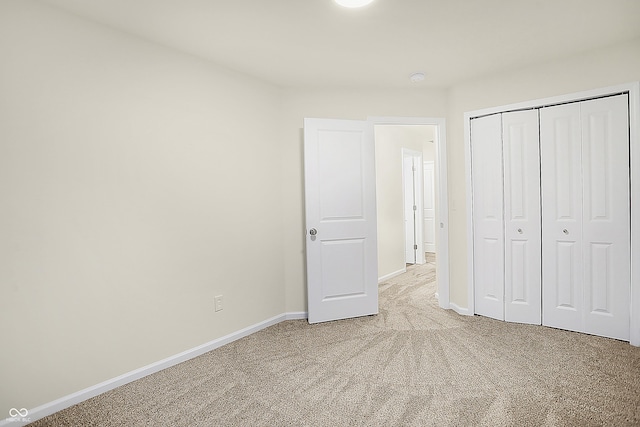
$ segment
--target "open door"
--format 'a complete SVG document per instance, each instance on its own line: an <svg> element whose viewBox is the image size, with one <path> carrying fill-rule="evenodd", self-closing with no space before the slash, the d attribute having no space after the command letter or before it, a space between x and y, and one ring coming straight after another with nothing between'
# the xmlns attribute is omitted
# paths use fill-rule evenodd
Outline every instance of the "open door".
<svg viewBox="0 0 640 427"><path fill-rule="evenodd" d="M377 248L377 236L375 188L375 149L372 124L365 121L355 121L324 119L304 119L305 202L306 218L306 249L309 323L314 323L369 315L378 313Z"/></svg>

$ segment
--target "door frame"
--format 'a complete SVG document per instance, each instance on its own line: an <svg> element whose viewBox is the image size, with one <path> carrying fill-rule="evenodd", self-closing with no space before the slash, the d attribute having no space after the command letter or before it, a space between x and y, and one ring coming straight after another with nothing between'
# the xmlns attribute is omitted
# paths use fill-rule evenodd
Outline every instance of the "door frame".
<svg viewBox="0 0 640 427"><path fill-rule="evenodd" d="M449 218L447 169L446 118L405 117L384 117L371 116L366 119L373 125L431 125L436 127L435 144L435 164L437 169L438 191L438 222L436 246L436 269L438 289L438 299L440 308L450 309L450 284L449 261L449 241L448 226Z"/></svg>
<svg viewBox="0 0 640 427"><path fill-rule="evenodd" d="M412 176L412 193L413 205L417 207L413 210L414 220L414 224L413 228L414 240L412 246L416 247L414 250L414 264L425 264L424 245L424 237L419 237L424 235L423 225L417 216L419 212L421 213L423 209L423 199L422 195L423 187L423 170L414 164L418 158L421 166L423 156L422 152L402 147L403 190L403 206L406 206L407 188L405 178L405 158L411 158L413 167ZM405 241L405 252L409 242ZM405 223L405 239L406 237L406 225Z"/></svg>
<svg viewBox="0 0 640 427"><path fill-rule="evenodd" d="M631 194L631 289L630 302L631 306L630 325L630 345L640 346L640 82L632 82L619 85L511 104L466 112L464 118L466 193L467 239L467 309L456 310L461 314L473 315L475 311L474 300L473 255L473 247L471 243L473 235L471 160L471 144L470 123L471 119L491 114L537 108L591 99L625 93L629 95L630 156Z"/></svg>

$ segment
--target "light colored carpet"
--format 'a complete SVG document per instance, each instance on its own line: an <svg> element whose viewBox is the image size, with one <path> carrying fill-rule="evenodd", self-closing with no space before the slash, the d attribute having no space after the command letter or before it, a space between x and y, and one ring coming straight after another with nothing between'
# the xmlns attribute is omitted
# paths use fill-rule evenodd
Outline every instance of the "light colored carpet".
<svg viewBox="0 0 640 427"><path fill-rule="evenodd" d="M640 349L623 342L543 327L512 324L479 317L464 317L438 308L435 298L434 265L429 263L422 266L411 266L407 273L380 285L380 315L314 325L302 320L284 322L196 358L101 395L36 422L34 426L476 426L539 426L640 425Z"/></svg>

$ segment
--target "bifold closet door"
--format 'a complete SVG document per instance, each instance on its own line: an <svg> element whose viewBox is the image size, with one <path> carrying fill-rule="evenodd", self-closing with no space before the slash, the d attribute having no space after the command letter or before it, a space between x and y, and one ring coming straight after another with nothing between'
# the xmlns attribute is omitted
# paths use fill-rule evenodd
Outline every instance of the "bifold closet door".
<svg viewBox="0 0 640 427"><path fill-rule="evenodd" d="M583 298L582 279L582 204L580 108L579 103L573 103L541 109L540 117L542 201L543 253L542 257L543 293L542 308L544 325L577 331L581 331Z"/></svg>
<svg viewBox="0 0 640 427"><path fill-rule="evenodd" d="M473 195L473 264L475 313L504 321L504 243L503 200L502 137L501 114L496 114L471 120L472 191Z"/></svg>
<svg viewBox="0 0 640 427"><path fill-rule="evenodd" d="M502 113L502 128L504 171L504 211L505 245L504 313L506 321L535 324L541 324L541 234L540 189L540 167L538 110Z"/></svg>
<svg viewBox="0 0 640 427"><path fill-rule="evenodd" d="M540 271L541 267L540 170L538 119L537 109L493 115L475 119L471 123L473 202L474 240L474 291L475 313L506 321L537 324L541 323Z"/></svg>
<svg viewBox="0 0 640 427"><path fill-rule="evenodd" d="M625 340L629 340L630 298L630 229L629 146L628 105L627 94L611 97L540 109L540 126L542 177L543 279L543 324L550 326Z"/></svg>

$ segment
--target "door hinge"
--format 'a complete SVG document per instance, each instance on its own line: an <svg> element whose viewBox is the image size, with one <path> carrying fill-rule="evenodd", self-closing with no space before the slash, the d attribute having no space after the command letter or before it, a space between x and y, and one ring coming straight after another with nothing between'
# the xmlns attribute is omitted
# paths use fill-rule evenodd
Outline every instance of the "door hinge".
<svg viewBox="0 0 640 427"><path fill-rule="evenodd" d="M418 246L416 245L414 245L414 250L417 250L418 248Z"/></svg>
<svg viewBox="0 0 640 427"><path fill-rule="evenodd" d="M415 211L417 210L417 206L415 204L413 207L414 212Z"/></svg>

